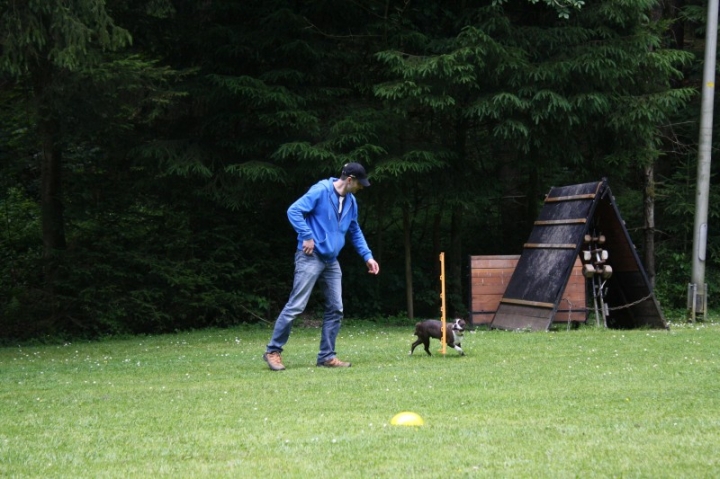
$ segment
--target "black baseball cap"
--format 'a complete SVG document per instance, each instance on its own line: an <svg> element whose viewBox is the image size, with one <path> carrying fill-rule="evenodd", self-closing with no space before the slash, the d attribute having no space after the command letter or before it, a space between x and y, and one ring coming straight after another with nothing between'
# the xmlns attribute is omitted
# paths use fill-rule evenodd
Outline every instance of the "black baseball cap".
<svg viewBox="0 0 720 479"><path fill-rule="evenodd" d="M342 176L355 178L357 180L364 186L367 187L371 185L367 179L367 173L362 165L358 163L352 162L344 165L342 171Z"/></svg>

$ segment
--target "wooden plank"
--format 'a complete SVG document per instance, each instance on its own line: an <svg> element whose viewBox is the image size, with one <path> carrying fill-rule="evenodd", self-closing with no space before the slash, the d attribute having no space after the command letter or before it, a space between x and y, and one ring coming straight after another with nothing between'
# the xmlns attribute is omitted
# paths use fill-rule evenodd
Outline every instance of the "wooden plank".
<svg viewBox="0 0 720 479"><path fill-rule="evenodd" d="M552 303L541 302L524 300L511 298L504 298L501 300L501 304L512 304L526 306L541 308L550 309L554 309L554 304Z"/></svg>
<svg viewBox="0 0 720 479"><path fill-rule="evenodd" d="M575 295L586 292L585 291L585 285L583 284L574 283L570 282L566 287L565 292L564 290L564 295Z"/></svg>
<svg viewBox="0 0 720 479"><path fill-rule="evenodd" d="M502 304L501 307L496 314L500 313L504 314L515 315L519 314L526 315L533 318L547 318L549 315L549 311L544 308L539 308L526 306L507 304Z"/></svg>
<svg viewBox="0 0 720 479"><path fill-rule="evenodd" d="M577 245L573 244L557 244L535 243L526 243L522 246L525 248L534 249L575 249Z"/></svg>
<svg viewBox="0 0 720 479"><path fill-rule="evenodd" d="M595 199L597 193L593 193L589 194L585 194L568 196L554 197L546 197L545 200L546 203L559 202L569 201L588 200Z"/></svg>
<svg viewBox="0 0 720 479"><path fill-rule="evenodd" d="M472 304L473 305L472 310L475 311L491 311L495 312L502 298L502 295L487 295L485 296L479 296L473 299Z"/></svg>
<svg viewBox="0 0 720 479"><path fill-rule="evenodd" d="M507 288L507 284L499 283L493 284L483 284L481 285L473 284L472 296L474 297L480 295L489 295L498 294L502 296L505 292Z"/></svg>
<svg viewBox="0 0 720 479"><path fill-rule="evenodd" d="M545 226L561 225L576 224L584 224L587 222L586 218L581 218L577 219L572 219L550 220L538 220L534 222L534 225Z"/></svg>
<svg viewBox="0 0 720 479"><path fill-rule="evenodd" d="M517 263L519 258L514 258L499 259L485 260L473 260L471 263L471 268L493 269L514 268Z"/></svg>
<svg viewBox="0 0 720 479"><path fill-rule="evenodd" d="M550 315L551 311L546 309L524 306L506 304L502 304L496 314L492 324L500 324L500 329L521 330L532 330L537 331L547 329L551 321Z"/></svg>
<svg viewBox="0 0 720 479"><path fill-rule="evenodd" d="M492 322L495 312L491 313L471 313L471 320L472 324L477 326L490 325Z"/></svg>
<svg viewBox="0 0 720 479"><path fill-rule="evenodd" d="M475 298L472 302L471 307L471 311L476 312L490 312L494 314L497 310L503 295L493 295L480 298Z"/></svg>
<svg viewBox="0 0 720 479"><path fill-rule="evenodd" d="M514 271L514 266L513 268L493 269L473 269L470 275L474 278L483 278L504 277L509 279Z"/></svg>
<svg viewBox="0 0 720 479"><path fill-rule="evenodd" d="M504 270L500 272L493 275L483 274L480 272L471 275L471 286L481 286L485 284L508 284L512 276L513 270Z"/></svg>

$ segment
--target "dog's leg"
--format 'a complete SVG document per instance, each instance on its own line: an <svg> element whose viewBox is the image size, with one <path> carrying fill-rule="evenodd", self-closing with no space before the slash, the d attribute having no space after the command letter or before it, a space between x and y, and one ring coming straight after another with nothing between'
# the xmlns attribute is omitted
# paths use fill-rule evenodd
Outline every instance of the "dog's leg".
<svg viewBox="0 0 720 479"><path fill-rule="evenodd" d="M452 334L452 341L449 345L455 349L461 356L464 356L465 354L461 347L461 345L462 335L458 335L453 329ZM458 321L457 319L456 322Z"/></svg>
<svg viewBox="0 0 720 479"><path fill-rule="evenodd" d="M424 342L424 348L426 352L429 356L433 356L432 355L429 348L430 342L430 338L425 338Z"/></svg>
<svg viewBox="0 0 720 479"><path fill-rule="evenodd" d="M421 344L422 340L419 338L414 342L413 342L411 346L411 350L409 354L412 355L416 347Z"/></svg>

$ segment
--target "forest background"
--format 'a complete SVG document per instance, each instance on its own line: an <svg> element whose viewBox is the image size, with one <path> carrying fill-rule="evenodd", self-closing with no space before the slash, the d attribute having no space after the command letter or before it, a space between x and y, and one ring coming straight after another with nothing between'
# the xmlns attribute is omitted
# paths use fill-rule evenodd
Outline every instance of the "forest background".
<svg viewBox="0 0 720 479"><path fill-rule="evenodd" d="M361 224L382 274L370 276L351 246L342 251L345 314L357 318L438 317L440 302L440 252L445 252L447 315L467 314L469 255L519 254L549 188L607 179L663 308L684 308L690 274L706 4L696 0L479 0L304 0L0 0L0 339L9 340L150 333L273 321L291 291L295 237L285 215L288 206L318 180L338 175L344 162L358 161L367 167L372 185L358 194ZM711 309L718 306L720 233L709 227L706 275ZM711 186L710 221L717 219L720 202ZM315 297L306 314L317 315Z"/></svg>

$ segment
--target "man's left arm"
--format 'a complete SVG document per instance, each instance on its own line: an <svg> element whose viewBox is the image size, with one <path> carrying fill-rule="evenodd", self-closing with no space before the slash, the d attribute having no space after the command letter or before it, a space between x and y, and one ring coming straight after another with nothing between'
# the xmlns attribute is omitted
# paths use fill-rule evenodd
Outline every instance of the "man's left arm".
<svg viewBox="0 0 720 479"><path fill-rule="evenodd" d="M368 246L363 233L359 225L356 220L352 220L349 230L351 242L358 253L364 260L368 268L368 272L372 274L379 274L379 264L374 259L371 251Z"/></svg>

